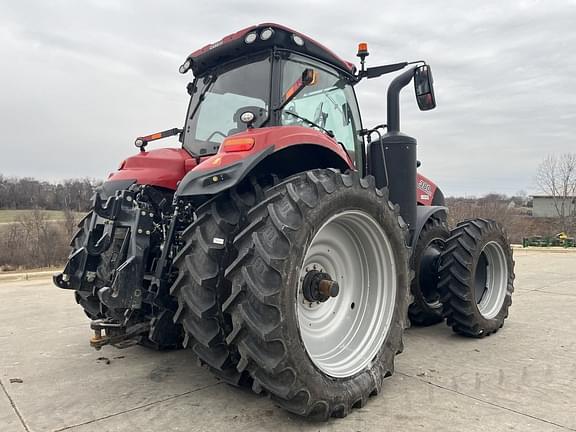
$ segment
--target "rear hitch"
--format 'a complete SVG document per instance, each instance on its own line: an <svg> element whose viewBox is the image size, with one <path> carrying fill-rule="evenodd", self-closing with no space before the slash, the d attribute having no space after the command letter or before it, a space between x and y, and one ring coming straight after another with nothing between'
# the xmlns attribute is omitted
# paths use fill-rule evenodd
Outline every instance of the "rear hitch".
<svg viewBox="0 0 576 432"><path fill-rule="evenodd" d="M121 241L121 248L114 252L114 272L107 286L100 288L97 293L102 303L111 309L137 309L141 307L143 292L138 288L143 278L150 245L150 238L155 229L154 220L155 215L153 211L138 204L133 191L123 190L108 198L105 205L99 194L95 194L93 200L94 213L90 222L86 239L81 247L77 249L69 259L62 273L54 275L53 280L56 286L66 289L74 289L80 291L90 291L94 290L95 269L105 252L111 248L114 241Z"/></svg>
<svg viewBox="0 0 576 432"><path fill-rule="evenodd" d="M98 350L107 345L111 345L117 348L125 348L137 344L140 340L141 336L149 332L150 328L150 322L141 322L127 327L117 322L109 320L95 320L91 322L91 329L95 331L90 340L90 346Z"/></svg>

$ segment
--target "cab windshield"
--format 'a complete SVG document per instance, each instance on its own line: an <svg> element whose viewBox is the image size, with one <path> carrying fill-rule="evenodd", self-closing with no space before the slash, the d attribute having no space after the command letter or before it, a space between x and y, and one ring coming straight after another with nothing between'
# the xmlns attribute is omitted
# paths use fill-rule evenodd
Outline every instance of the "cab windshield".
<svg viewBox="0 0 576 432"><path fill-rule="evenodd" d="M246 130L247 126L240 119L241 114L246 111L251 111L257 116L253 124L256 128L268 119L269 114L271 59L267 57L249 63L237 64L226 69L213 71L214 73L195 80L185 125L183 137L183 147L194 156L205 156L217 153L219 146L226 137Z"/></svg>

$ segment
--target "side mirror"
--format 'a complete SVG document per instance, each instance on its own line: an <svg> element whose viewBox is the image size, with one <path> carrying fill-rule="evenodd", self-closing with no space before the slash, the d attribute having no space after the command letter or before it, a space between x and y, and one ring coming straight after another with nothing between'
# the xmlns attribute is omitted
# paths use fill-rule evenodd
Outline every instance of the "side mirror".
<svg viewBox="0 0 576 432"><path fill-rule="evenodd" d="M315 69L307 68L302 72L301 82L303 86L310 86L315 85L317 81L317 76L318 74Z"/></svg>
<svg viewBox="0 0 576 432"><path fill-rule="evenodd" d="M422 65L415 69L414 76L415 93L419 109L423 111L434 109L436 106L433 84L433 80L430 67L429 65Z"/></svg>
<svg viewBox="0 0 576 432"><path fill-rule="evenodd" d="M302 73L301 77L286 91L282 98L281 104L274 110L279 110L283 108L288 103L306 87L315 85L318 80L318 72L311 68L306 68Z"/></svg>

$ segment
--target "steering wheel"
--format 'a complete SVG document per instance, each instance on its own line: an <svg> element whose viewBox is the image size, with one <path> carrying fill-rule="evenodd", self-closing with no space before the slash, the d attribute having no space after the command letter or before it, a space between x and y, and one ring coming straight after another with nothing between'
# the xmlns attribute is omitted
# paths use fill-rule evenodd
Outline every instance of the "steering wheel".
<svg viewBox="0 0 576 432"><path fill-rule="evenodd" d="M218 134L225 138L228 136L223 133L224 132L216 131L215 131L209 135L206 139L206 141L211 141L211 139L214 135Z"/></svg>
<svg viewBox="0 0 576 432"><path fill-rule="evenodd" d="M303 121L290 114L297 114L295 106L293 102L292 104L282 111L282 118L283 116L282 123L285 125L301 125Z"/></svg>

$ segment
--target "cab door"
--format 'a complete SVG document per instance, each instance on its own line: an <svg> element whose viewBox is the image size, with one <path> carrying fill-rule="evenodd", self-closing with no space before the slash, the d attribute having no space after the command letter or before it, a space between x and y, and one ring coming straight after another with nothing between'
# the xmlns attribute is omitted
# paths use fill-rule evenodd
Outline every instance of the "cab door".
<svg viewBox="0 0 576 432"><path fill-rule="evenodd" d="M311 68L316 71L316 83L305 88L282 109L280 125L298 125L308 127L315 127L302 119L305 119L332 133L337 141L343 145L358 169L364 166L363 139L359 132L362 128L357 101L353 88L346 77L339 74L337 70L318 62L297 54L291 54L283 63L281 85L281 94L285 93L302 74L305 69Z"/></svg>

